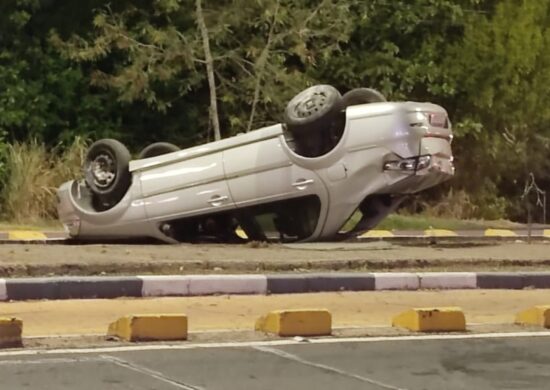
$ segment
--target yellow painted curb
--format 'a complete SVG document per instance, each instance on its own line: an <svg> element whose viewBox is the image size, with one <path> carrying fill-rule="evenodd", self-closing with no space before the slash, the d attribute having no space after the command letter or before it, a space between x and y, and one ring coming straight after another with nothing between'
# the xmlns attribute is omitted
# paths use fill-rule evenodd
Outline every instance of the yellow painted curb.
<svg viewBox="0 0 550 390"><path fill-rule="evenodd" d="M239 237L243 239L248 239L248 237L242 228L238 227L235 231L235 232L237 235Z"/></svg>
<svg viewBox="0 0 550 390"><path fill-rule="evenodd" d="M415 308L404 312L393 318L392 326L397 327L405 328L413 331L426 332L441 331L439 332L452 331L466 331L466 323L464 314L461 308L457 307L439 307L437 308Z"/></svg>
<svg viewBox="0 0 550 390"><path fill-rule="evenodd" d="M449 237L455 236L459 235L455 232L450 230L442 229L428 229L424 231L425 236L444 237Z"/></svg>
<svg viewBox="0 0 550 390"><path fill-rule="evenodd" d="M484 233L485 236L490 237L512 237L517 236L517 234L511 230L505 229L486 229Z"/></svg>
<svg viewBox="0 0 550 390"><path fill-rule="evenodd" d="M535 306L521 312L516 315L515 323L523 325L533 325L542 327L546 328L550 328L550 305L541 305L539 306Z"/></svg>
<svg viewBox="0 0 550 390"><path fill-rule="evenodd" d="M268 333L273 333L282 336L313 336L330 335L332 330L332 320L331 313L325 309L305 309L301 310L281 310L273 311L264 316L259 318L256 322L255 327L256 331L262 331Z"/></svg>
<svg viewBox="0 0 550 390"><path fill-rule="evenodd" d="M23 324L21 320L16 318L0 318L0 347L17 347L22 346L22 330Z"/></svg>
<svg viewBox="0 0 550 390"><path fill-rule="evenodd" d="M36 231L9 231L8 234L8 239L11 240L43 240L47 239L47 237L44 233Z"/></svg>
<svg viewBox="0 0 550 390"><path fill-rule="evenodd" d="M550 238L550 229L545 229L543 232L543 236L549 238Z"/></svg>
<svg viewBox="0 0 550 390"><path fill-rule="evenodd" d="M186 315L174 314L159 314L157 315L133 315L119 318L118 320L110 324L108 330L108 335L113 336L128 341L141 341L186 340L188 332L188 323Z"/></svg>
<svg viewBox="0 0 550 390"><path fill-rule="evenodd" d="M394 235L391 231L387 230L371 230L369 231L364 233L359 236L359 238L381 238L394 237Z"/></svg>

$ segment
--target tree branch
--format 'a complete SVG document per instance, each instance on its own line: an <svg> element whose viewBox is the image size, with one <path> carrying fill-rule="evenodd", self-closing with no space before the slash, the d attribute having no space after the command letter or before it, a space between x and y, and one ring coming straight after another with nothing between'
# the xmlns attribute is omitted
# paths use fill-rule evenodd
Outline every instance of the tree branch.
<svg viewBox="0 0 550 390"><path fill-rule="evenodd" d="M202 0L196 0L196 7L197 21L202 38L205 58L208 81L210 93L210 118L213 127L215 140L220 140L221 138L219 119L218 114L217 101L216 86L212 54L210 48L208 32L203 13L202 6Z"/></svg>
<svg viewBox="0 0 550 390"><path fill-rule="evenodd" d="M276 23L276 19L278 14L280 1L277 0L274 13L272 22L269 29L266 45L262 51L258 60L257 67L258 67L253 100L252 105L251 111L246 131L249 132L252 127L257 105L259 100L260 94L261 84L265 68L265 65L268 59L273 39L274 32L274 28Z"/></svg>

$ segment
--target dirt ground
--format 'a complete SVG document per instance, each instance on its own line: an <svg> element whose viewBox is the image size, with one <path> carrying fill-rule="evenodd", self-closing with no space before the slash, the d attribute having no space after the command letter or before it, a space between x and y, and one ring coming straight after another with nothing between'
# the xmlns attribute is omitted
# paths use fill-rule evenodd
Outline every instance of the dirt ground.
<svg viewBox="0 0 550 390"><path fill-rule="evenodd" d="M453 290L449 291L382 291L249 296L179 297L146 299L82 300L10 302L0 303L0 314L9 317L14 316L24 320L24 337L81 334L105 334L109 323L124 315L155 313L183 313L188 315L190 332L222 330L253 330L256 319L269 311L278 309L327 308L333 315L333 327L390 327L393 316L413 307L458 306L464 310L468 324L512 324L516 313L531 306L550 303L550 293L546 290Z"/></svg>
<svg viewBox="0 0 550 390"><path fill-rule="evenodd" d="M467 271L550 270L550 241L528 244L523 242L507 243L441 243L437 245L399 245L386 242L297 244L293 245L251 243L246 245L200 244L164 245L29 245L12 244L0 245L0 277L67 275L148 274L221 273L339 271L403 271L412 270L435 271Z"/></svg>

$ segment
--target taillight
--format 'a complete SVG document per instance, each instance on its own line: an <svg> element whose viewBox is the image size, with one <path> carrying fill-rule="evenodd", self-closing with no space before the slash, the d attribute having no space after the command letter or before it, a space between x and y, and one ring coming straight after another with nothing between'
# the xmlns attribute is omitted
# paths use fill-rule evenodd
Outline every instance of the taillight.
<svg viewBox="0 0 550 390"><path fill-rule="evenodd" d="M447 128L449 127L449 124L447 116L445 113L429 113L427 114L428 116L429 124L434 127Z"/></svg>

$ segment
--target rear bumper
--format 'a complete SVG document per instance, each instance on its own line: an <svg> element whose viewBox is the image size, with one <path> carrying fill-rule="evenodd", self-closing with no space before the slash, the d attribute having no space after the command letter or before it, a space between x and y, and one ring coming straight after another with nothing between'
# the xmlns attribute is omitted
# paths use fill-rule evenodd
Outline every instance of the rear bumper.
<svg viewBox="0 0 550 390"><path fill-rule="evenodd" d="M451 155L450 157L435 155L423 155L422 157L429 156L429 165L411 172L407 171L398 172L394 171L390 172L386 172L388 185L381 192L389 194L413 194L444 182L450 179L454 174L455 170Z"/></svg>

